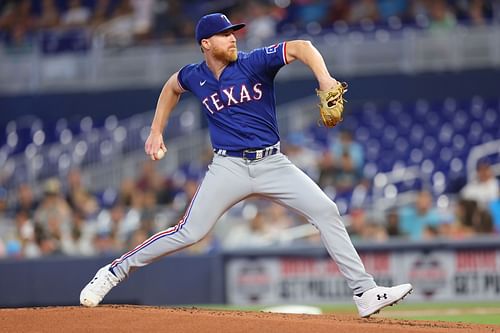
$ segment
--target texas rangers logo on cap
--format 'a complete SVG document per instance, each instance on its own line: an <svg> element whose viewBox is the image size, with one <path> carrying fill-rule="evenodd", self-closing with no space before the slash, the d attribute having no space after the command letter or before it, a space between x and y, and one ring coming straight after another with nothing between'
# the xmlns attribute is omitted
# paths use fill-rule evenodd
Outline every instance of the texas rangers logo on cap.
<svg viewBox="0 0 500 333"><path fill-rule="evenodd" d="M200 45L202 39L210 38L212 36L225 31L230 30L236 31L242 29L245 25L244 23L234 24L231 23L227 16L221 13L216 13L203 16L197 23L195 35L198 42Z"/></svg>
<svg viewBox="0 0 500 333"><path fill-rule="evenodd" d="M228 24L232 24L231 23L227 17L226 15L222 14L221 17L225 20L226 20Z"/></svg>

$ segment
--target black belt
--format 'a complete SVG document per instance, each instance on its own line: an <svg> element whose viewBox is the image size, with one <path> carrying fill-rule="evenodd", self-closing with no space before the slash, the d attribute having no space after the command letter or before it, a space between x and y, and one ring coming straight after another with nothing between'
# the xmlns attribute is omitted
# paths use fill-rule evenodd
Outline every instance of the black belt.
<svg viewBox="0 0 500 333"><path fill-rule="evenodd" d="M263 158L269 156L276 154L280 152L280 142L272 146L260 149L247 149L243 150L235 151L220 149L214 149L214 153L222 156L239 157L248 160L258 160Z"/></svg>

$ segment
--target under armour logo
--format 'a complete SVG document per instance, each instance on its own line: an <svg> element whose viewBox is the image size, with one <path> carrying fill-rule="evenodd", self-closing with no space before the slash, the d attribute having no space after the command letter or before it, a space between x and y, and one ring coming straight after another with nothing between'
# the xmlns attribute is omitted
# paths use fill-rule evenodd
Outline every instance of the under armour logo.
<svg viewBox="0 0 500 333"><path fill-rule="evenodd" d="M206 82L206 80L202 80L204 81L200 81L200 86L203 86Z"/></svg>
<svg viewBox="0 0 500 333"><path fill-rule="evenodd" d="M377 298L379 301L383 299L388 299L388 297L386 293L385 293L382 295L377 294Z"/></svg>

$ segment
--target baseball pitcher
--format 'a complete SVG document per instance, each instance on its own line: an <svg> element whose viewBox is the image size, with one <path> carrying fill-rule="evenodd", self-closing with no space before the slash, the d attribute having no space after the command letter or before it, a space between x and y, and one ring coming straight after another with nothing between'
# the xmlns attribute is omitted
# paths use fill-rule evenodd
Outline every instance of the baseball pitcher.
<svg viewBox="0 0 500 333"><path fill-rule="evenodd" d="M325 126L332 127L342 120L343 97L348 85L336 81L330 74L320 53L309 41L299 40L284 42L253 50L248 53L238 51L234 31L244 28L244 24L232 24L224 14L216 13L201 17L196 27L196 38L204 57L204 62L184 66L170 77L160 93L150 134L145 144L145 152L154 160L160 159L166 151L162 133L170 114L178 102L181 94L189 91L199 99L207 119L214 156L205 176L184 215L176 225L156 234L101 269L82 291L80 297L81 304L90 307L97 306L109 291L136 269L151 263L169 254L196 243L206 235L225 211L238 202L253 194L268 198L301 214L320 231L322 241L353 291L353 298L361 317L368 317L384 307L396 303L412 291L412 285L406 284L390 287L377 286L372 276L366 271L347 233L336 206L318 186L280 152L280 139L277 122L274 89L274 78L282 67L297 60L308 66L318 81L318 94L320 102L320 118Z"/></svg>

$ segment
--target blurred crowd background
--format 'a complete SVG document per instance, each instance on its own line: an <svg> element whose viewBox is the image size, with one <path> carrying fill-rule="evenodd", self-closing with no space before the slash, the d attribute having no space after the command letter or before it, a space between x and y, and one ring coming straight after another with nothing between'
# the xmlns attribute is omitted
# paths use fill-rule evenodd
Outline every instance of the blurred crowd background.
<svg viewBox="0 0 500 333"><path fill-rule="evenodd" d="M0 38L10 48L29 48L38 43L43 43L45 52L60 51L69 48L79 49L88 47L83 41L71 42L71 38L61 46L52 40L61 38L61 34L68 36L74 35L99 34L110 44L125 45L152 40L160 40L166 43L192 43L196 21L206 12L224 11L233 22L248 22L248 29L238 32L238 36L258 41L278 34L291 35L303 33L318 34L325 31L355 29L369 30L377 26L385 26L396 29L406 26L412 26L424 29L451 29L459 23L471 25L485 25L498 16L498 3L494 1L480 0L336 0L332 1L322 0L264 0L236 1L232 0L216 1L191 0L187 1L173 0L1 0L0 5Z"/></svg>
<svg viewBox="0 0 500 333"><path fill-rule="evenodd" d="M381 126L378 118L361 128L361 120L326 134L316 123L309 124L306 131L290 131L282 141L283 151L335 201L344 215L347 228L354 241L383 242L394 239L413 241L430 241L438 239L466 239L487 235L495 238L500 232L499 156L486 156L475 161L473 177L467 177L465 165L471 142L478 144L496 143L500 137L500 100L486 101L476 98L468 104L465 112L450 98L436 112L418 102L413 106L434 128L427 129L425 121L419 128L412 127L410 116L403 114L392 127L388 118ZM0 39L2 52L13 54L20 51L37 49L40 53L77 52L90 48L96 40L79 37L99 35L106 44L124 47L155 42L174 45L193 44L194 26L198 18L207 12L223 11L235 22L246 22L249 26L237 36L252 44L278 36L284 39L327 32L370 31L379 26L396 30L408 27L415 29L452 29L458 25L476 26L493 25L499 16L499 2L482 0L352 0L196 1L156 0L0 0ZM212 156L211 148L203 147L204 152L199 158L166 173L161 171L162 164L146 160L146 155L133 176L122 178L120 186L97 191L85 174L85 165L63 168L64 172L45 175L36 188L32 182L12 181L0 172L0 258L31 258L54 255L90 256L119 253L132 248L155 233L177 223L183 215ZM255 198L241 202L223 216L215 229L201 242L187 249L184 253L205 253L241 247L305 244L320 245L319 235L302 217L274 203ZM402 143L393 152L425 167L443 162L444 167L432 174L432 183L412 181L405 190L413 194L410 199L387 207L378 206L373 198L377 171L387 169L378 164L380 151L372 148L385 144L383 140ZM1 132L0 166L7 171L7 154L29 154L28 150L49 143L50 137L38 126L30 127L28 135L34 144L21 146L20 122L13 121ZM70 125L51 124L62 144L68 138ZM84 117L77 125L82 133L99 125ZM447 170L454 170L458 175L445 187L443 178L448 178ZM115 136L121 133L115 119L111 128ZM399 161L395 159L387 171L397 169ZM390 187L384 194L390 197L396 187ZM424 141L424 146L413 149L409 142L415 145ZM435 153L426 159L421 156L427 151ZM143 135L133 139L142 145ZM383 136L369 132L371 126ZM452 122L446 123L446 109ZM99 127L110 130L108 122ZM440 144L447 145L447 150L438 149ZM392 110L397 113L401 106L395 105Z"/></svg>

